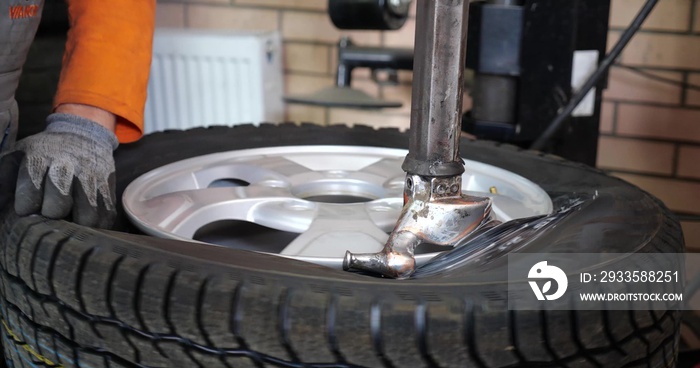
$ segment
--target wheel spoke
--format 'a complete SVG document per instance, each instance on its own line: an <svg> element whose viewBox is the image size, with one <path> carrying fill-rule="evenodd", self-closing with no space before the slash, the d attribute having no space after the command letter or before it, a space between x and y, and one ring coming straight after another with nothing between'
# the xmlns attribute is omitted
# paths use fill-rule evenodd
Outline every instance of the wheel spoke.
<svg viewBox="0 0 700 368"><path fill-rule="evenodd" d="M394 157L389 158L383 158L374 163L367 166L357 171L364 172L385 177L390 178L397 176L404 176L405 174L401 167L404 159L403 157L398 158Z"/></svg>
<svg viewBox="0 0 700 368"><path fill-rule="evenodd" d="M259 167L276 173L287 178L298 175L308 173L314 171L307 167L280 156L269 156L255 161L253 164Z"/></svg>
<svg viewBox="0 0 700 368"><path fill-rule="evenodd" d="M309 174L314 172L304 166L282 157L267 156L263 156L253 160L239 162L235 161L223 162L218 162L213 165L204 167L198 170L193 174L199 187L208 187L212 182L222 179L236 179L243 180L249 183L255 183L273 180L289 183L290 178L304 174Z"/></svg>
<svg viewBox="0 0 700 368"><path fill-rule="evenodd" d="M358 172L370 174L382 177L386 179L385 182L397 179L402 183L406 173L402 169L403 157L397 158L391 157L393 158L384 158L359 170Z"/></svg>
<svg viewBox="0 0 700 368"><path fill-rule="evenodd" d="M349 248L358 253L368 253L380 251L388 238L387 232L376 224L369 215L365 204L339 205L319 204L315 217L309 228L285 248L280 254L290 256L331 257L342 257Z"/></svg>
<svg viewBox="0 0 700 368"><path fill-rule="evenodd" d="M174 233L180 236L192 237L199 228L207 224L221 220L245 220L254 222L259 213L269 207L275 207L280 204L289 207L299 200L292 198L286 188L278 188L259 186L249 186L245 187L233 187L211 188L196 190L187 190L165 194L140 202L137 207L130 209L144 221L158 226L161 230Z"/></svg>

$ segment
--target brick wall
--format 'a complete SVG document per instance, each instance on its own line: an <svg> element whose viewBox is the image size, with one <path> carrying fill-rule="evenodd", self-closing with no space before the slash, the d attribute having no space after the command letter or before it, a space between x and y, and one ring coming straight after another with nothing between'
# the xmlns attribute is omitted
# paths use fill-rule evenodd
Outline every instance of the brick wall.
<svg viewBox="0 0 700 368"><path fill-rule="evenodd" d="M284 37L285 53L285 92L289 94L302 94L309 93L334 84L337 55L336 44L341 36L349 35L356 44L370 46L413 47L414 20L410 19L401 30L393 32L355 31L347 32L337 30L332 24L326 12L327 0L159 0L156 25L164 27L273 30L279 30ZM377 113L345 109L330 109L297 105L287 105L287 119L293 121L304 121L322 124L345 123L359 123L376 126L390 126L404 129L408 127L411 73L400 73L401 85L378 87L371 79L368 70L357 70L353 75L353 86L364 90L373 95L383 96L387 99L404 101L405 108L388 110Z"/></svg>
<svg viewBox="0 0 700 368"><path fill-rule="evenodd" d="M677 84L652 79L631 70L619 68L612 69L602 114L598 166L655 194L673 210L700 215L700 89L694 86L700 86L700 0L661 0L641 31L631 42L620 61L655 76L678 82ZM336 61L336 43L341 35L349 35L360 45L403 47L412 47L415 24L413 16L401 30L390 32L341 32L333 27L326 13L326 0L158 0L157 26L166 27L277 30L283 35L285 48L285 87L288 94L308 93L333 84ZM411 73L401 73L399 86L376 86L365 69L354 73L353 86L386 99L404 101L405 108L376 112L291 105L287 106L287 120L324 124L356 123L381 127L408 128ZM614 43L645 0L613 0L609 44ZM700 223L684 222L687 246L700 251ZM471 104L467 98L465 109Z"/></svg>
<svg viewBox="0 0 700 368"><path fill-rule="evenodd" d="M687 213L700 214L700 89L655 80L626 69L613 68L610 75L609 87L604 94L605 99L599 146L598 166L613 171L616 175L649 191L664 201L670 208ZM683 83L700 85L700 0L661 0L641 31L631 42L618 62L637 67L651 74ZM643 4L644 0L612 0L609 44L616 42L619 36ZM692 249L700 250L700 222L683 222L687 246Z"/></svg>

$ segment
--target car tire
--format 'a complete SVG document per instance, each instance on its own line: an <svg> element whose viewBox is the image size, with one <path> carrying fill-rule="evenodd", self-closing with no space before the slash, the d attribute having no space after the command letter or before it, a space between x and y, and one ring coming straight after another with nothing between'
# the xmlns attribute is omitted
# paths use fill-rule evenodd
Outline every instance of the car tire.
<svg viewBox="0 0 700 368"><path fill-rule="evenodd" d="M402 281L373 278L264 254L144 236L131 225L122 210L113 230L98 230L38 216L18 217L11 208L11 193L5 192L0 219L0 295L5 355L9 366L91 367L481 367L674 367L679 341L680 311L517 311L508 309L506 283L482 282L479 274L457 271L441 276ZM463 140L461 156L510 170L536 183L553 197L568 193L608 196L597 217L586 218L586 224L562 223L555 238L541 251L558 252L676 253L684 250L679 222L657 199L633 186L596 169L537 152L491 142ZM365 126L265 125L258 126L217 127L155 133L116 151L118 196L136 177L163 165L199 155L248 148L299 145L345 145L407 148L407 134L394 129L373 129ZM567 236L611 222L616 229L603 237ZM506 272L502 267L489 272Z"/></svg>

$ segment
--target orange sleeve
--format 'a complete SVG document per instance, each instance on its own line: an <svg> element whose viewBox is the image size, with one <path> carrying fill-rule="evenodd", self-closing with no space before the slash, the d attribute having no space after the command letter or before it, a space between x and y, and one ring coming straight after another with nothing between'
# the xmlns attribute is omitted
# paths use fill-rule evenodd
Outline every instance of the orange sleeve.
<svg viewBox="0 0 700 368"><path fill-rule="evenodd" d="M143 135L143 119L151 57L155 15L155 0L69 0L68 5L70 20L70 26L58 89L54 102L54 108L61 104L74 103L94 106L110 112L117 116L116 134L120 142L125 143L137 140Z"/></svg>

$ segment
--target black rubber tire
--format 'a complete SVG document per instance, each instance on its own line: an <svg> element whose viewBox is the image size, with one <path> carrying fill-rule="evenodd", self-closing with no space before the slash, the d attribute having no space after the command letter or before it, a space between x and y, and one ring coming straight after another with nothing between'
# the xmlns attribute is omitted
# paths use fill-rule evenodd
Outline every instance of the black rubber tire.
<svg viewBox="0 0 700 368"><path fill-rule="evenodd" d="M36 216L19 219L8 205L0 214L0 272L5 353L14 367L47 366L78 367L254 367L266 366L385 367L674 367L679 341L680 311L507 311L504 284L479 284L477 275L455 273L442 278L401 281L377 279L265 255L131 234L122 214L116 231L100 231ZM534 152L482 141L464 142L461 149L463 157L496 165L529 178L550 193L618 193L605 214L627 224L628 229L591 240L581 236L553 240L549 249L626 252L683 252L680 225L659 201L633 186L589 167ZM407 147L407 135L396 130L283 124L164 132L147 136L135 144L121 146L116 155L119 195L135 177L170 162L202 154L254 147L311 144Z"/></svg>

